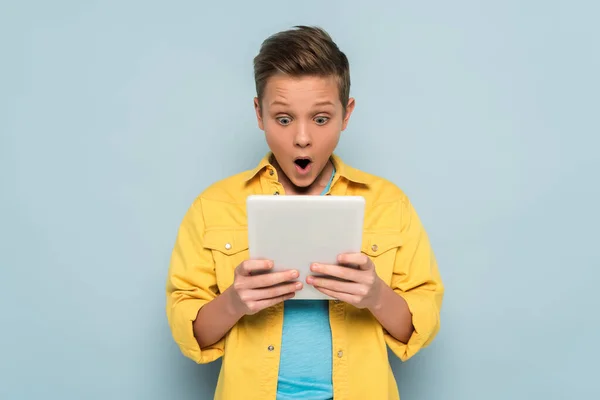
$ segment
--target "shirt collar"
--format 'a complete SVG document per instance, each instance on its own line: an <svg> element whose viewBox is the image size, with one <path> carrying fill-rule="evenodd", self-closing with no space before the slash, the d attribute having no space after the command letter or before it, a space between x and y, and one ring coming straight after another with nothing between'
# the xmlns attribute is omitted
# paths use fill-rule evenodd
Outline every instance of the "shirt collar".
<svg viewBox="0 0 600 400"><path fill-rule="evenodd" d="M331 158L334 165L338 174L342 177L352 182L367 185L369 184L369 179L367 174L357 169L352 167L345 163L343 161L340 157L335 154L332 154Z"/></svg>
<svg viewBox="0 0 600 400"><path fill-rule="evenodd" d="M336 170L336 174L352 182L367 185L369 180L367 174L344 163L342 159L335 154L332 154L331 159ZM267 168L273 168L270 160L272 156L272 152L268 152L261 160L255 168L247 172L244 179L247 182L251 180L262 171Z"/></svg>
<svg viewBox="0 0 600 400"><path fill-rule="evenodd" d="M272 153L268 152L262 159L257 166L253 169L247 172L244 177L244 181L247 182L251 180L259 173L266 168L270 166L273 168L270 162L270 157L271 159Z"/></svg>

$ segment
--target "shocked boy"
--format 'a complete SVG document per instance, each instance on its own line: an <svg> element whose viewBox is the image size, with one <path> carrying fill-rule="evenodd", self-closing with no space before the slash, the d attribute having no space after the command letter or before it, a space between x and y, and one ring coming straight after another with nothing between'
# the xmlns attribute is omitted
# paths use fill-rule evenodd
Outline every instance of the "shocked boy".
<svg viewBox="0 0 600 400"><path fill-rule="evenodd" d="M348 60L324 30L308 27L298 27L272 36L265 41L255 59L256 96L254 104L259 127L264 132L270 151L253 170L243 172L213 184L194 201L183 219L173 252L167 283L167 315L174 339L184 355L199 363L208 363L224 357L215 395L215 399L357 399L399 399L399 393L388 359L387 346L404 361L432 342L439 329L440 311L444 289L427 235L409 199L397 186L383 179L347 166L334 151L355 107L354 99L349 97L350 79ZM308 277L306 282L286 283L298 277L297 270L257 275L252 272L273 268L272 261L249 260L245 205L247 196L252 194L362 196L366 201L362 251L357 254L341 254L338 265L312 265L311 270L328 277ZM285 302L305 285L310 285L337 300ZM345 264L359 265L359 269L346 268Z"/></svg>

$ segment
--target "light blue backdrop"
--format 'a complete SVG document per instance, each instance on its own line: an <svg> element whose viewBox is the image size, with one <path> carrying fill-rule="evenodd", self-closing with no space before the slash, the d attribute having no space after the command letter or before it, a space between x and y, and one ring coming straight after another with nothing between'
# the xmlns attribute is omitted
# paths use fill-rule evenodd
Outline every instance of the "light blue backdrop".
<svg viewBox="0 0 600 400"><path fill-rule="evenodd" d="M220 364L197 366L180 355L169 334L164 309L164 284L170 253L181 218L194 197L211 182L254 165L267 149L253 117L252 59L265 36L296 24L319 24L326 28L351 59L355 113L338 151L352 165L392 179L410 195L431 236L447 288L442 329L435 344L405 364L393 361L403 400L598 399L599 319L598 285L600 264L596 249L599 238L599 71L600 7L593 1L521 1L485 2L460 0L452 2L283 2L105 1L3 2L0 8L0 272L0 399L210 399Z"/></svg>

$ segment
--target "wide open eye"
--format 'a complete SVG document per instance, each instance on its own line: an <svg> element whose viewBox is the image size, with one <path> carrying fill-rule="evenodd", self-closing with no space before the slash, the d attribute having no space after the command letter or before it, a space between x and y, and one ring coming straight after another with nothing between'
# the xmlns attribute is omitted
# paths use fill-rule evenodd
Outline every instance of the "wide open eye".
<svg viewBox="0 0 600 400"><path fill-rule="evenodd" d="M329 117L321 116L317 117L313 120L318 124L316 125L323 125L325 124L329 121Z"/></svg>
<svg viewBox="0 0 600 400"><path fill-rule="evenodd" d="M290 124L291 122L291 118L287 117L278 117L277 119L280 124L284 126L286 126Z"/></svg>

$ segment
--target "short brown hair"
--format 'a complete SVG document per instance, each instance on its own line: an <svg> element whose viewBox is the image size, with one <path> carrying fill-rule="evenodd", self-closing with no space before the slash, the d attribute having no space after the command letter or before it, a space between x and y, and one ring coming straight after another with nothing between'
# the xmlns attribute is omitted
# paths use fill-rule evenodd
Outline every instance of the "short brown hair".
<svg viewBox="0 0 600 400"><path fill-rule="evenodd" d="M305 76L334 76L338 81L339 97L345 111L349 100L350 82L349 63L347 57L338 47L327 32L320 27L296 26L292 29L280 32L269 37L262 43L259 53L254 59L254 72L257 97L261 101L268 78L276 74L281 73L294 77Z"/></svg>

